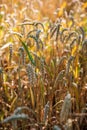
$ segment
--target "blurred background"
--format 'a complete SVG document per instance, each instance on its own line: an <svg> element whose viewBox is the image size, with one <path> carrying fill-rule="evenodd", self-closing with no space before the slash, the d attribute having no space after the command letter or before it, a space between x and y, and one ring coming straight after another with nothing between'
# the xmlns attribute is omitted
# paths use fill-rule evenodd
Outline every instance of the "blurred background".
<svg viewBox="0 0 87 130"><path fill-rule="evenodd" d="M54 21L56 18L61 16L63 11L66 10L69 15L70 10L72 10L76 9L75 11L79 9L78 3L81 7L81 1L83 5L85 3L87 6L86 1L87 0L0 0L0 4L5 4L6 11L9 13L14 13L16 10L18 15L19 13L20 15L21 16L22 14L22 17L19 18L28 17L32 19L36 19L38 18L40 20L44 18L42 17L47 17L52 20Z"/></svg>

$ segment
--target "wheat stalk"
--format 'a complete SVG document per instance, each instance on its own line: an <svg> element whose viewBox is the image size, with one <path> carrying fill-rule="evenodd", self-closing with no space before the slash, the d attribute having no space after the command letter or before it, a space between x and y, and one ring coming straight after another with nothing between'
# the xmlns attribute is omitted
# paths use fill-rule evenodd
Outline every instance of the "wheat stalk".
<svg viewBox="0 0 87 130"><path fill-rule="evenodd" d="M43 58L42 57L40 61L41 63L41 71L43 79L45 78L45 71L44 67L45 67L44 63L45 63Z"/></svg>
<svg viewBox="0 0 87 130"><path fill-rule="evenodd" d="M9 63L11 64L13 52L13 47L11 43L9 46Z"/></svg>
<svg viewBox="0 0 87 130"><path fill-rule="evenodd" d="M23 21L25 22L18 24L18 26L30 25L38 27L36 26L40 25L41 25L41 26L43 29L44 31L44 25L40 22L36 21L32 22L27 22Z"/></svg>
<svg viewBox="0 0 87 130"><path fill-rule="evenodd" d="M11 35L16 35L22 38L23 36L21 33L12 31L11 29L9 32Z"/></svg>
<svg viewBox="0 0 87 130"><path fill-rule="evenodd" d="M73 16L70 15L69 17L72 22L71 27L70 25L70 30L74 25L75 24Z"/></svg>
<svg viewBox="0 0 87 130"><path fill-rule="evenodd" d="M0 86L2 86L3 80L3 70L1 66L0 68Z"/></svg>

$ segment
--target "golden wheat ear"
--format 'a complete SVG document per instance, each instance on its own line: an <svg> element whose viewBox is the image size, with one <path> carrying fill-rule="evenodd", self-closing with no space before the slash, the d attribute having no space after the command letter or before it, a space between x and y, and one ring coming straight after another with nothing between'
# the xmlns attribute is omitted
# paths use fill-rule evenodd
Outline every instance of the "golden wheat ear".
<svg viewBox="0 0 87 130"><path fill-rule="evenodd" d="M30 64L28 64L26 68L27 73L30 85L33 86L35 84L36 80L36 75L34 67Z"/></svg>
<svg viewBox="0 0 87 130"><path fill-rule="evenodd" d="M67 120L70 114L71 110L71 95L68 91L66 97L65 95L64 103L63 103L60 115L60 122L68 121Z"/></svg>
<svg viewBox="0 0 87 130"><path fill-rule="evenodd" d="M53 126L53 130L61 130L61 128L59 126L55 125Z"/></svg>
<svg viewBox="0 0 87 130"><path fill-rule="evenodd" d="M36 115L35 114L30 108L29 108L25 106L21 107L16 108L11 116L9 116L2 121L1 122L2 124L5 123L11 122L13 127L13 130L17 129L17 121L20 120L29 120L27 119L32 120L28 115L29 114L26 114L22 113L22 110L26 110L32 112L32 114Z"/></svg>
<svg viewBox="0 0 87 130"><path fill-rule="evenodd" d="M68 77L70 68L70 66L72 62L75 58L74 56L70 56L68 60L68 62L66 66L66 72L65 73L66 77Z"/></svg>
<svg viewBox="0 0 87 130"><path fill-rule="evenodd" d="M24 48L23 47L19 47L19 52L20 58L22 65L25 65L25 57Z"/></svg>
<svg viewBox="0 0 87 130"><path fill-rule="evenodd" d="M44 122L46 122L49 110L49 100L45 106L44 111Z"/></svg>
<svg viewBox="0 0 87 130"><path fill-rule="evenodd" d="M64 33L66 33L70 30L68 28L64 28L61 32L60 35L60 39L62 43L64 40L63 41L64 37Z"/></svg>

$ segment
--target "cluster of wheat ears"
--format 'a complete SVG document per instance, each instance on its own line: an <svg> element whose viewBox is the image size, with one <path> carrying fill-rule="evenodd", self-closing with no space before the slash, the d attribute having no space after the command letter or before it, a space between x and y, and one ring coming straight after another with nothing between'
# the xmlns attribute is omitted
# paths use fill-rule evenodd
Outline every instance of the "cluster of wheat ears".
<svg viewBox="0 0 87 130"><path fill-rule="evenodd" d="M34 130L38 129L43 130L52 130L50 129L57 130L85 130L85 126L87 115L87 99L86 95L87 91L87 46L86 31L83 27L78 25L73 16L73 10L69 15L65 10L62 17L57 18L53 21L47 18L42 20L33 20L27 17L27 9L22 10L25 15L21 16L21 13L19 16L21 17L18 23L17 9L19 8L14 7L14 14L7 14L7 7L4 3L0 5L1 10L0 15L0 36L1 34L0 41L0 130L27 130L29 129ZM85 21L85 16L83 16L83 17ZM77 19L79 17L76 15Z"/></svg>

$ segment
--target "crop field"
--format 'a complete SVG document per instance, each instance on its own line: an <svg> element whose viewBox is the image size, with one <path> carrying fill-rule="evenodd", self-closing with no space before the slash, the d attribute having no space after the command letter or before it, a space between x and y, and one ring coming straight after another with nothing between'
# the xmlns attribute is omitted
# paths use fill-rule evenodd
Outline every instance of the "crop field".
<svg viewBox="0 0 87 130"><path fill-rule="evenodd" d="M87 130L87 1L85 0L0 0L0 130Z"/></svg>

